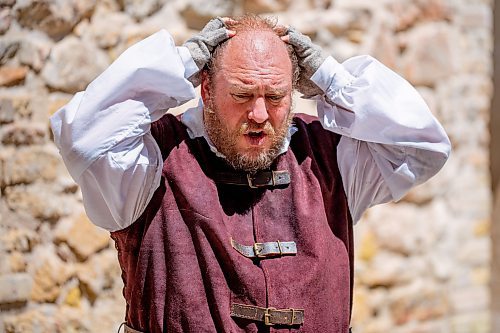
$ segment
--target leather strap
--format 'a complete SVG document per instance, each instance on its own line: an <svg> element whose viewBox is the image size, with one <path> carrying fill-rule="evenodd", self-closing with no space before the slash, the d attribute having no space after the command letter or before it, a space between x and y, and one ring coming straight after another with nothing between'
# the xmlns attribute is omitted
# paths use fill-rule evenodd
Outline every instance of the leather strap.
<svg viewBox="0 0 500 333"><path fill-rule="evenodd" d="M226 184L247 186L251 188L269 187L273 187L284 186L290 184L291 180L290 173L286 170L282 170L280 171L260 171L254 174L237 172L232 173L226 172L220 172L215 174L214 179L217 183L221 183Z"/></svg>
<svg viewBox="0 0 500 333"><path fill-rule="evenodd" d="M259 243L255 243L251 246L239 244L235 240L231 238L231 244L234 249L236 249L239 253L248 258L260 258L280 256L289 255L295 255L297 252L296 244L294 241L280 242L282 241Z"/></svg>
<svg viewBox="0 0 500 333"><path fill-rule="evenodd" d="M231 306L231 310L230 315L233 317L243 318L257 321L261 321L265 323L265 325L286 325L290 326L295 325L300 325L304 323L304 309L286 309L266 308L243 304L233 303Z"/></svg>

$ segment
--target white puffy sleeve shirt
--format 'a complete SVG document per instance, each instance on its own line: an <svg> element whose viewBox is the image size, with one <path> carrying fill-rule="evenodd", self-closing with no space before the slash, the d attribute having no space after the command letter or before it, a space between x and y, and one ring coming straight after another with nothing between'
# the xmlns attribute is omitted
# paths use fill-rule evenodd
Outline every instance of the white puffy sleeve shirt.
<svg viewBox="0 0 500 333"><path fill-rule="evenodd" d="M73 179L80 185L87 214L96 225L111 231L120 230L130 225L141 215L159 184L163 162L160 150L150 132L151 123L161 118L169 108L176 107L196 97L192 84L186 79L199 70L185 47L176 47L169 33L163 30L130 47L105 71L90 84L85 91L77 93L70 102L50 118L56 144ZM399 199L412 187L429 179L443 166L449 155L450 143L444 131L415 89L397 74L369 56L358 56L340 64L329 56L311 79L326 93L317 100L318 116L325 129L342 135L337 151L338 162L351 214L356 223L365 210L376 204ZM192 137L206 136L202 121L202 110L200 105L181 118Z"/></svg>

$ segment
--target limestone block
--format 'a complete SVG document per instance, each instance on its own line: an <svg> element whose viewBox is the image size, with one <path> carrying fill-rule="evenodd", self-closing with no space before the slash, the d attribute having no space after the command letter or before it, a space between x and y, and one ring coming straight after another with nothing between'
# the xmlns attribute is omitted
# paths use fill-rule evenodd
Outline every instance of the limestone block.
<svg viewBox="0 0 500 333"><path fill-rule="evenodd" d="M36 252L34 258L35 259L34 266L30 268L33 278L33 287L31 291L31 300L38 302L47 302L54 303L60 294L62 286L74 275L74 270L73 266L65 264L56 256L51 247L44 247Z"/></svg>
<svg viewBox="0 0 500 333"><path fill-rule="evenodd" d="M161 29L166 29L172 36L176 45L182 45L185 41L191 37L193 33L198 33L198 31L191 31L186 29L186 25L179 12L174 6L178 7L179 4L173 5L166 4L163 8L156 12L152 15L142 21L140 25L139 24L135 25L136 29L147 31L152 31L149 34L159 31ZM127 24L127 29L124 30L127 31L131 24ZM122 33L122 37L128 35Z"/></svg>
<svg viewBox="0 0 500 333"><path fill-rule="evenodd" d="M121 276L121 270L118 264L117 255L115 249L108 249L90 257L88 261L82 263L77 266L77 276L87 296L91 301L95 301L104 291L112 288L117 277Z"/></svg>
<svg viewBox="0 0 500 333"><path fill-rule="evenodd" d="M15 111L13 105L12 100L8 99L0 99L0 125L10 123L14 121Z"/></svg>
<svg viewBox="0 0 500 333"><path fill-rule="evenodd" d="M4 250L11 252L15 251L24 252L30 252L40 241L38 234L34 231L29 229L23 228L17 228L13 229L5 230L0 236L0 241Z"/></svg>
<svg viewBox="0 0 500 333"><path fill-rule="evenodd" d="M3 65L8 62L8 60L14 57L19 49L20 45L20 42L16 40L10 39L5 38L4 40L0 41L0 65Z"/></svg>
<svg viewBox="0 0 500 333"><path fill-rule="evenodd" d="M223 17L233 15L234 5L233 1L223 0L212 0L208 1L204 0L189 0L187 5L184 10L181 11L181 15L185 21L188 28L196 30L201 30L210 19L218 16Z"/></svg>
<svg viewBox="0 0 500 333"><path fill-rule="evenodd" d="M451 332L478 333L491 333L496 331L491 329L491 317L489 311L481 310L483 311L478 311L453 315L450 320L450 324L449 326Z"/></svg>
<svg viewBox="0 0 500 333"><path fill-rule="evenodd" d="M17 274L0 275L0 304L17 303L22 302L26 302L29 300L33 281L30 275L26 273L15 273Z"/></svg>
<svg viewBox="0 0 500 333"><path fill-rule="evenodd" d="M399 31L406 30L419 23L427 21L446 21L451 18L452 12L449 4L442 0L422 0L416 1L408 0L400 1L390 1L389 8L396 22L396 30Z"/></svg>
<svg viewBox="0 0 500 333"><path fill-rule="evenodd" d="M100 331L105 332L117 332L121 321L123 321L126 305L124 299L120 294L117 299L107 298L98 299L94 304L93 308L91 309L90 316L92 319L90 322L91 328L90 332L96 332Z"/></svg>
<svg viewBox="0 0 500 333"><path fill-rule="evenodd" d="M98 46L105 49L116 46L122 39L123 27L135 24L131 18L123 13L119 12L117 13L100 13L93 16L90 27L90 33L95 40Z"/></svg>
<svg viewBox="0 0 500 333"><path fill-rule="evenodd" d="M444 80L437 85L436 94L439 102L438 117L442 122L455 148L460 148L465 145L476 147L478 145L485 146L489 139L487 128L485 126L490 108L490 97L493 89L491 81L480 75L474 74L463 74L459 75L455 75L448 80Z"/></svg>
<svg viewBox="0 0 500 333"><path fill-rule="evenodd" d="M54 46L51 52L50 56L41 73L42 77L50 87L64 92L73 93L85 89L86 86L109 65L109 61L105 53L94 45L89 42L71 36L66 38Z"/></svg>
<svg viewBox="0 0 500 333"><path fill-rule="evenodd" d="M373 258L369 265L367 265L365 269L357 271L357 278L361 284L371 287L377 287L381 286L386 287L391 287L410 282L415 276L420 274L426 270L426 263L422 258L414 257L409 258L385 252L382 252Z"/></svg>
<svg viewBox="0 0 500 333"><path fill-rule="evenodd" d="M485 3L475 2L471 2L458 7L458 12L455 18L456 24L461 26L467 29L478 29L491 28L493 21L493 13L489 4Z"/></svg>
<svg viewBox="0 0 500 333"><path fill-rule="evenodd" d="M12 107L13 111L13 115L12 119L29 118L33 112L31 103L32 95L23 89L15 89L18 87L7 90L0 91L0 100L8 101L8 102Z"/></svg>
<svg viewBox="0 0 500 333"><path fill-rule="evenodd" d="M243 8L244 12L249 13L260 14L265 13L269 13L286 10L290 4L291 0L243 0Z"/></svg>
<svg viewBox="0 0 500 333"><path fill-rule="evenodd" d="M453 313L457 314L472 313L480 311L487 308L489 302L490 296L488 290L485 286L468 286L463 288L458 288L450 290L449 296L451 305L453 310Z"/></svg>
<svg viewBox="0 0 500 333"><path fill-rule="evenodd" d="M4 7L13 6L16 2L16 0L0 0L0 6Z"/></svg>
<svg viewBox="0 0 500 333"><path fill-rule="evenodd" d="M28 72L28 67L24 66L14 66L8 67L0 67L0 86L13 86L19 84L23 82Z"/></svg>
<svg viewBox="0 0 500 333"><path fill-rule="evenodd" d="M57 175L57 168L60 164L60 158L52 147L36 146L31 146L24 148L15 150L4 162L4 169L3 182L5 185L28 184L40 180L53 181Z"/></svg>
<svg viewBox="0 0 500 333"><path fill-rule="evenodd" d="M395 71L397 68L398 60L400 51L399 46L396 39L392 37L391 32L391 28L385 25L381 24L379 28L375 30L375 33L372 33L371 36L369 50L370 48L369 55L370 54L382 63Z"/></svg>
<svg viewBox="0 0 500 333"><path fill-rule="evenodd" d="M354 288L353 303L353 313L352 322L363 322L369 320L373 314L373 310L370 306L369 301L369 292L367 288L363 286L357 287L359 288Z"/></svg>
<svg viewBox="0 0 500 333"><path fill-rule="evenodd" d="M18 314L6 316L4 320L4 327L5 333L28 333L32 332L43 333L50 333L59 332L58 327L54 319L54 315L56 312L56 308L52 306L46 306L36 309L32 309Z"/></svg>
<svg viewBox="0 0 500 333"><path fill-rule="evenodd" d="M411 30L406 37L407 38L406 47L401 60L401 69L403 76L413 84L417 85L432 86L438 81L448 77L457 72L458 67L460 51L455 41L459 40L459 35L455 28L445 23L421 24Z"/></svg>
<svg viewBox="0 0 500 333"><path fill-rule="evenodd" d="M21 145L38 145L42 144L46 141L47 137L47 126L44 124L39 124L27 122L17 122L17 123L4 126L1 136L0 140L3 144L8 145L10 144L18 146Z"/></svg>
<svg viewBox="0 0 500 333"><path fill-rule="evenodd" d="M27 65L33 69L37 72L41 70L50 52L53 42L43 34L39 32L33 32L29 34L25 34L22 36L20 48L18 52L18 56L19 60L22 64Z"/></svg>
<svg viewBox="0 0 500 333"><path fill-rule="evenodd" d="M427 209L410 204L404 203L375 207L369 210L365 216L369 223L373 223L373 231L376 237L378 245L383 249L404 255L411 255L420 254L432 248L440 237L446 232L446 224L452 219L446 206L444 201L437 201L432 203Z"/></svg>
<svg viewBox="0 0 500 333"><path fill-rule="evenodd" d="M91 323L97 319L89 316L89 311L88 306L84 306L82 305L77 307L64 304L58 308L54 318L60 327L64 327L64 332L92 333L96 331L91 329ZM102 330L102 332L111 332L113 331Z"/></svg>
<svg viewBox="0 0 500 333"><path fill-rule="evenodd" d="M28 28L41 30L50 36L55 39L59 39L70 33L74 26L83 18L89 15L95 4L95 0L90 1L74 0L18 0L16 6L16 16L19 23L23 26Z"/></svg>
<svg viewBox="0 0 500 333"><path fill-rule="evenodd" d="M450 256L447 252L440 250L436 250L435 253L429 253L428 258L432 274L435 278L440 280L445 281L449 280L452 276L454 272L454 267L456 264L456 259Z"/></svg>
<svg viewBox="0 0 500 333"><path fill-rule="evenodd" d="M156 11L161 8L162 4L166 1L162 0L122 0L123 6L126 13L133 17L137 19L142 19L150 15Z"/></svg>
<svg viewBox="0 0 500 333"><path fill-rule="evenodd" d="M26 271L27 263L27 258L21 252L17 251L10 253L8 260L9 260L10 271L14 273L21 273Z"/></svg>
<svg viewBox="0 0 500 333"><path fill-rule="evenodd" d="M70 101L73 96L73 95L69 94L56 92L57 93L51 93L49 96L48 116L50 117L51 116L57 111L64 106Z"/></svg>
<svg viewBox="0 0 500 333"><path fill-rule="evenodd" d="M8 258L9 258L9 254L5 252L4 252L2 244L0 244L0 275L12 273ZM0 231L3 231L1 228Z"/></svg>
<svg viewBox="0 0 500 333"><path fill-rule="evenodd" d="M105 248L109 245L110 238L108 232L102 229L97 227L90 222L84 213L81 214L67 218L67 219L60 221L55 231L55 238L57 242L66 242L69 246L81 260L86 260L91 255Z"/></svg>
<svg viewBox="0 0 500 333"><path fill-rule="evenodd" d="M8 31L10 27L13 18L12 17L11 9L7 8L4 8L0 9L0 35L2 35Z"/></svg>
<svg viewBox="0 0 500 333"><path fill-rule="evenodd" d="M458 251L457 256L461 263L465 265L474 267L478 267L482 265L488 265L491 259L491 246L489 237L482 237L475 239L470 239L467 243L462 245Z"/></svg>
<svg viewBox="0 0 500 333"><path fill-rule="evenodd" d="M439 318L448 313L450 309L447 295L443 289L429 281L416 280L416 282L404 287L400 287L392 291L390 297L390 306L391 314L396 324L400 325L414 321L425 321Z"/></svg>
<svg viewBox="0 0 500 333"><path fill-rule="evenodd" d="M39 182L28 185L20 185L8 187L5 190L5 199L8 207L12 210L17 210L29 213L33 217L47 221L56 221L63 216L69 215L75 208L75 202L71 197L65 196L59 193L55 193L52 187L48 184L38 183Z"/></svg>

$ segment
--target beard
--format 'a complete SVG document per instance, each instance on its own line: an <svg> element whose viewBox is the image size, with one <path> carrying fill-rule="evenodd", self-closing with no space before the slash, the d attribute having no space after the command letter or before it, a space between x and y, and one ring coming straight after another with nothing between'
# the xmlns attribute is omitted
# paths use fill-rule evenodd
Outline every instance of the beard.
<svg viewBox="0 0 500 333"><path fill-rule="evenodd" d="M210 139L220 153L224 155L226 160L234 169L254 173L260 170L268 169L280 153L285 144L285 141L293 116L291 108L283 122L275 129L268 120L261 124L248 120L240 124L239 128L229 129L226 125L223 119L220 118L219 113L214 107L214 103L211 100L204 108L204 122L205 128ZM249 131L263 131L267 140L271 140L271 144L269 148L251 147L244 149L238 149L237 144L239 139Z"/></svg>

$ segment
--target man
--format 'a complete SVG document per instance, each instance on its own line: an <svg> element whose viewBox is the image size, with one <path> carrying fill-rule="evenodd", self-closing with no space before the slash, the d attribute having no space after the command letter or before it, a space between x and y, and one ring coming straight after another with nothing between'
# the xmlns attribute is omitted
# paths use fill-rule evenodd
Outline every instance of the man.
<svg viewBox="0 0 500 333"><path fill-rule="evenodd" d="M176 47L166 31L161 31L130 48L82 92L51 118L56 143L71 174L81 187L87 214L94 223L109 230L116 243L125 286L127 332L345 332L349 330L353 277L353 251L352 226L370 206L400 198L412 187L427 180L441 168L449 155L450 145L448 138L419 95L407 82L372 58L366 56L353 58L340 65L331 57L323 58L320 48L294 29L281 27L257 17L250 16L237 19L215 19L182 47ZM319 117L291 114L293 88L317 101ZM201 80L201 103L178 118L166 114L167 110L195 97L194 86Z"/></svg>

